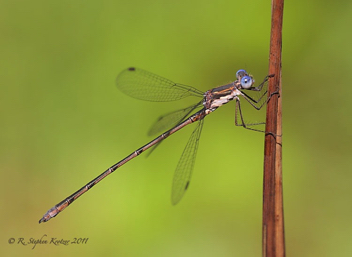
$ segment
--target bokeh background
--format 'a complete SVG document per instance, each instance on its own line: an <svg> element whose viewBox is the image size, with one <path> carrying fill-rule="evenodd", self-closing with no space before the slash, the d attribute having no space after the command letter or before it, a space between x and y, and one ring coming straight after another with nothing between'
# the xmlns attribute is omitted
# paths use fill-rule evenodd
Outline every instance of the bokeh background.
<svg viewBox="0 0 352 257"><path fill-rule="evenodd" d="M133 99L119 92L114 85L117 74L128 66L140 67L180 83L191 85L203 91L233 80L238 69L245 68L259 80L267 74L270 31L270 1L121 1L46 1L0 1L1 60L0 65L0 132L1 205L0 220L1 235L0 246L2 256L185 256L261 256L263 134L244 130L234 126L234 105L230 104L206 118L190 189L178 206L172 206L170 200L173 172L193 127L186 128L168 139L149 157L140 156L107 178L50 222L38 225L38 221L47 210L82 186L107 168L150 140L145 133L159 115L191 104L195 98L171 103L152 103ZM330 1L299 1L285 2L283 42L283 161L286 246L287 256L352 256L352 220L351 109L352 53L351 42L352 2L344 0L335 5ZM53 245L18 245L20 238L27 242L32 238L38 240L90 238L85 244ZM10 237L16 240L14 244L9 244Z"/></svg>

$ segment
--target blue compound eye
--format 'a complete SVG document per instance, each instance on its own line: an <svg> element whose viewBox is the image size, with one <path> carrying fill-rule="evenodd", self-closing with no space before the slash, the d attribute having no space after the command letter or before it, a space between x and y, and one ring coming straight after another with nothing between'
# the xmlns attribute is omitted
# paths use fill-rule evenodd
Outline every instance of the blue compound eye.
<svg viewBox="0 0 352 257"><path fill-rule="evenodd" d="M241 69L237 71L236 74L236 78L239 80L246 75L247 75L247 74L246 70Z"/></svg>
<svg viewBox="0 0 352 257"><path fill-rule="evenodd" d="M241 80L241 84L242 88L246 89L250 88L253 84L253 79L249 76L245 75L247 76L242 77Z"/></svg>

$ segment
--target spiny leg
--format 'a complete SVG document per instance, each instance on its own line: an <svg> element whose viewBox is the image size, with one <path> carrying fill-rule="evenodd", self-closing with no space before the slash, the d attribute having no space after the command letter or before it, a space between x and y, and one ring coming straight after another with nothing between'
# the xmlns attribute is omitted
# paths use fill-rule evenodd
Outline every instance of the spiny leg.
<svg viewBox="0 0 352 257"><path fill-rule="evenodd" d="M251 128L251 126L262 125L266 124L264 123L266 122L249 123L245 123L243 116L241 107L239 99L236 99L235 120L235 125L237 126L241 126L247 129L260 132L265 132L265 131L257 129ZM238 117L239 115L239 119Z"/></svg>
<svg viewBox="0 0 352 257"><path fill-rule="evenodd" d="M249 95L241 90L242 93L244 98L255 108L258 110L260 110L270 99L274 94L278 94L279 92L280 91L276 91L269 96L264 102L262 98L266 97L267 93L268 92L266 87L263 86L266 85L266 84L269 78L275 76L273 75L267 75L264 79L262 83L257 87L254 87L250 88L245 90L247 90L259 92L263 90L259 96L259 97L256 98Z"/></svg>

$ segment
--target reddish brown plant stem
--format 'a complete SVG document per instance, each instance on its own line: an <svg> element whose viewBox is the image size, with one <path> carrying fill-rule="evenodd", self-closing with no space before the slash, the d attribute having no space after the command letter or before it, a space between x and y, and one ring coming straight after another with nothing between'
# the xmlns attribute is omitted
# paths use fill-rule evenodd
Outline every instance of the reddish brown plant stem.
<svg viewBox="0 0 352 257"><path fill-rule="evenodd" d="M272 0L272 15L271 28L270 53L269 74L274 74L275 76L269 80L268 94L272 96L267 106L265 146L264 159L263 200L263 256L268 257L285 256L284 220L283 215L282 175L282 154L281 101L282 97L281 90L281 60L282 38L282 25L284 0Z"/></svg>

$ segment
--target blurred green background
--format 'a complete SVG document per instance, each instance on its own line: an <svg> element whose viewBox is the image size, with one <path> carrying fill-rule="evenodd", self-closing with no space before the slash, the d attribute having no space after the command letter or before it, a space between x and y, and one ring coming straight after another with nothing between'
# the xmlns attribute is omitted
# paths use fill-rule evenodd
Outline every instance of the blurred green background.
<svg viewBox="0 0 352 257"><path fill-rule="evenodd" d="M261 256L263 134L244 130L234 126L234 103L229 104L206 118L190 188L180 204L172 207L170 199L173 172L193 127L186 128L168 139L148 158L142 156L132 161L107 178L50 222L38 225L38 221L47 210L124 157L150 140L146 132L159 115L191 104L195 98L171 103L152 103L133 99L119 92L114 85L117 74L126 67L136 66L183 84L191 85L203 91L234 80L237 69L246 68L259 81L267 74L270 31L270 1L217 1L212 3L203 1L32 1L0 1L1 90L0 94L1 142L0 166L1 170L1 256L8 256L209 256ZM285 2L283 42L283 157L285 224L287 256L352 256L352 221L351 108L352 54L351 41L352 1L342 1L333 5L331 1L300 1ZM62 246L46 245L18 245L18 239L59 239L90 238L86 244ZM10 238L15 238L15 244L7 243Z"/></svg>

